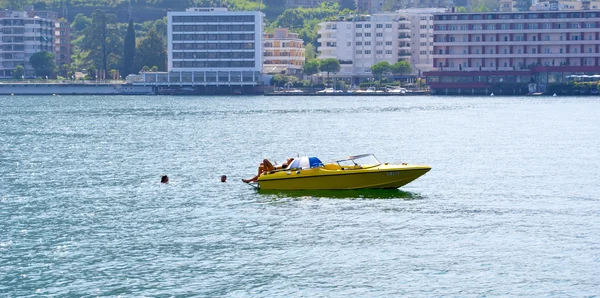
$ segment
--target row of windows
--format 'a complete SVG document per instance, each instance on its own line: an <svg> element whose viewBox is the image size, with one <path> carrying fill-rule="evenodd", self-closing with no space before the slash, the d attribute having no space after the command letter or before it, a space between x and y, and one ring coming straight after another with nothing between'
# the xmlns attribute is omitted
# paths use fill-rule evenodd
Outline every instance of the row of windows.
<svg viewBox="0 0 600 298"><path fill-rule="evenodd" d="M364 42L360 41L355 42L356 46L361 46L364 44L365 46L369 46L372 44L371 41L366 41ZM387 46L392 46L393 44L393 42L391 41L386 41L385 44ZM383 42L381 41L377 41L376 44L378 46L382 46L383 44ZM351 46L350 42L348 42L347 46Z"/></svg>
<svg viewBox="0 0 600 298"><path fill-rule="evenodd" d="M50 21L34 20L11 19L10 19L5 19L1 22L3 26L22 26L26 25L35 24L41 25L43 26L54 27L54 23Z"/></svg>
<svg viewBox="0 0 600 298"><path fill-rule="evenodd" d="M184 43L186 44L178 43L174 43L172 47L176 50L187 49L201 49L199 50L208 49L255 49L255 43Z"/></svg>
<svg viewBox="0 0 600 298"><path fill-rule="evenodd" d="M2 42L11 43L11 42L16 43L21 43L29 41L49 42L53 42L53 39L49 37L33 37L13 36L5 36L1 38Z"/></svg>
<svg viewBox="0 0 600 298"><path fill-rule="evenodd" d="M549 35L544 35L543 38L544 41L554 41L573 40L571 41L585 40L585 34L580 35L579 34L575 35L571 35L568 39L561 35L557 38L553 38ZM509 36L503 36L498 39L498 41L506 41L504 42L513 41L528 41L524 34L513 35L511 40ZM471 42L492 41L496 41L495 35L488 35L483 37L477 36L471 39ZM453 36L445 37L440 36L436 36L433 41L440 42L455 42L459 40ZM530 41L537 41L537 34L533 33L535 34L530 35ZM595 40L594 34L587 34L587 40ZM467 36L462 36L462 42L470 42Z"/></svg>
<svg viewBox="0 0 600 298"><path fill-rule="evenodd" d="M443 31L456 31L479 30L509 30L538 29L563 29L596 28L600 28L600 23L592 22L587 22L583 23L579 22L572 23L544 23L540 24L536 23L525 24L521 23L511 24L507 23L499 24L489 24L483 25L479 24L465 25L467 24L459 25L436 25L434 30Z"/></svg>
<svg viewBox="0 0 600 298"><path fill-rule="evenodd" d="M378 50L374 52L376 53L374 54L379 55L383 55L385 51L386 56L387 55L391 55L392 54L392 50L384 50L386 51L380 50ZM361 54L369 55L373 52L370 50L357 50L356 53L358 55L363 55Z"/></svg>
<svg viewBox="0 0 600 298"><path fill-rule="evenodd" d="M251 31L255 30L255 24L250 24L248 25L173 25L173 32L193 32L197 31L202 32L220 32Z"/></svg>
<svg viewBox="0 0 600 298"><path fill-rule="evenodd" d="M173 61L173 67L176 68L243 68L250 68L255 67L255 61Z"/></svg>
<svg viewBox="0 0 600 298"><path fill-rule="evenodd" d="M392 28L392 24L376 24L376 28L379 29L383 29L384 27L388 29ZM354 27L358 29L363 28L363 24L359 23L357 23ZM364 28L369 29L367 28L371 28L371 24L364 24Z"/></svg>
<svg viewBox="0 0 600 298"><path fill-rule="evenodd" d="M200 40L255 40L255 34L173 34L173 40L177 41L184 40L191 40L195 41Z"/></svg>
<svg viewBox="0 0 600 298"><path fill-rule="evenodd" d="M599 16L596 12L547 12L545 13L512 14L463 14L455 15L457 14L447 15L436 15L435 18L437 20L479 20L502 19L546 19L579 18L594 18Z"/></svg>
<svg viewBox="0 0 600 298"><path fill-rule="evenodd" d="M356 37L371 37L371 33L364 33L364 36L363 33L356 33ZM376 33L376 37L383 37L383 33Z"/></svg>
<svg viewBox="0 0 600 298"><path fill-rule="evenodd" d="M572 50L560 48L558 51L559 54L568 53L579 53L579 46L570 49ZM520 48L516 49L516 51L513 50L512 52L507 48L502 49L502 54L523 54L524 50ZM441 55L446 54L455 54L454 49L450 49L445 51L443 49L439 49L437 53ZM554 53L551 48L545 47L543 53L548 54L552 54ZM471 54L481 54L485 50L478 49L474 49ZM593 46L587 48L587 53L595 53ZM535 48L531 48L531 54L537 54L537 48L533 47ZM488 49L488 54L495 54L495 49ZM468 54L467 49L463 49L461 54ZM583 49L580 53L586 53Z"/></svg>
<svg viewBox="0 0 600 298"><path fill-rule="evenodd" d="M233 23L248 22L253 23L255 20L255 16L250 15L248 16L173 16L173 22L176 23Z"/></svg>
<svg viewBox="0 0 600 298"><path fill-rule="evenodd" d="M232 59L252 58L256 57L254 52L173 52L173 59L227 59L234 58Z"/></svg>
<svg viewBox="0 0 600 298"><path fill-rule="evenodd" d="M256 48L254 43L173 43L173 50L192 50L215 49L246 49L248 50Z"/></svg>

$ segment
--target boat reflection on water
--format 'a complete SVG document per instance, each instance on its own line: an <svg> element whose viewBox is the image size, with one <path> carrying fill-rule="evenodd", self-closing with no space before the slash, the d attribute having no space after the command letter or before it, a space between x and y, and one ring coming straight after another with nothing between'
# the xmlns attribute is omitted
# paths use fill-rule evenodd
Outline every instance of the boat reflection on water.
<svg viewBox="0 0 600 298"><path fill-rule="evenodd" d="M413 200L424 199L424 197L417 193L409 192L398 189L371 189L349 190L271 190L257 189L257 192L262 195L270 196L274 199L313 199L317 198L330 199L390 199Z"/></svg>

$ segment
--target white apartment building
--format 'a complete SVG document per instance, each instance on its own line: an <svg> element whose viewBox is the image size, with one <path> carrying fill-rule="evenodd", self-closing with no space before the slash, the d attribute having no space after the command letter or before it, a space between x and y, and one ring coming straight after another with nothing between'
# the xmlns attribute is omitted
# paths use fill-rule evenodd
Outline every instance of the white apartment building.
<svg viewBox="0 0 600 298"><path fill-rule="evenodd" d="M168 31L168 75L156 74L156 80L165 83L183 82L189 85L255 85L259 79L263 64L263 13L256 11L229 11L225 8L191 8L180 12L171 11L167 13Z"/></svg>
<svg viewBox="0 0 600 298"><path fill-rule="evenodd" d="M25 69L25 77L35 77L34 71L29 61L30 57L34 54L42 51L53 52L54 40L54 20L50 18L52 13L44 12L45 17L38 16L35 11L10 11L0 11L0 79L13 78L13 71L18 65L22 65Z"/></svg>
<svg viewBox="0 0 600 298"><path fill-rule="evenodd" d="M371 77L371 66L381 61L386 61L391 64L404 60L410 63L414 74L418 75L422 72L431 70L433 66L433 17L434 9L411 9L391 13L387 13L350 17L345 20L325 22L320 24L319 35L319 59L334 58L339 59L341 64L341 71L334 76L341 77Z"/></svg>
<svg viewBox="0 0 600 298"><path fill-rule="evenodd" d="M346 20L326 22L320 23L319 36L318 59L334 58L340 60L341 70L334 76L341 77L371 77L371 66L381 61L386 61L394 65L399 59L399 38L400 26L408 24L406 20L400 18L397 14L389 13L361 16L355 16ZM409 32L408 28L401 30L406 36Z"/></svg>
<svg viewBox="0 0 600 298"><path fill-rule="evenodd" d="M446 12L444 8L424 8L422 9L408 9L396 11L397 13L410 21L409 27L410 31L409 40L405 41L402 38L401 45L401 50L399 55L405 55L410 57L409 61L413 69L413 73L419 76L425 71L429 71L433 69L433 14Z"/></svg>

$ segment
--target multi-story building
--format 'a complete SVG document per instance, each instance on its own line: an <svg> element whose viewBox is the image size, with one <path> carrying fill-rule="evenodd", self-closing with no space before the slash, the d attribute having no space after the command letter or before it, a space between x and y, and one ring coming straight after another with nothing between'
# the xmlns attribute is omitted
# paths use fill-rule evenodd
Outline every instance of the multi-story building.
<svg viewBox="0 0 600 298"><path fill-rule="evenodd" d="M407 37L409 33L409 28L400 30L400 26L408 25L408 21L392 13L349 17L344 20L324 22L319 24L319 59L334 58L340 60L341 70L336 77L353 78L356 84L360 78L371 77L371 66L381 61L386 61L392 64L403 58L408 57L399 55L400 42L399 33Z"/></svg>
<svg viewBox="0 0 600 298"><path fill-rule="evenodd" d="M55 24L55 45L54 50L56 59L56 63L59 69L59 73L62 77L67 75L67 71L64 67L64 65L70 65L72 61L71 58L72 51L72 47L70 37L70 24L66 21L67 20L63 18L58 20Z"/></svg>
<svg viewBox="0 0 600 298"><path fill-rule="evenodd" d="M5 78L12 78L14 69L19 65L23 66L25 70L24 77L34 77L35 75L29 60L33 54L44 51L53 53L54 37L54 24L55 14L51 12L21 11L0 11L0 79Z"/></svg>
<svg viewBox="0 0 600 298"><path fill-rule="evenodd" d="M286 8L298 8L296 7L312 8L317 7L321 5L321 3L328 2L339 2L339 0L285 0L284 4Z"/></svg>
<svg viewBox="0 0 600 298"><path fill-rule="evenodd" d="M409 61L413 70L413 74L418 75L422 72L431 70L433 62L433 22L432 17L435 10L429 9L410 9L391 13L374 14L369 16L354 16L343 20L320 23L319 37L319 59L332 58L340 59L341 65L341 71L335 76L342 77L353 77L357 79L371 77L371 66L381 61L386 61L393 64L401 60Z"/></svg>
<svg viewBox="0 0 600 298"><path fill-rule="evenodd" d="M434 14L434 55L433 64L436 70L426 73L428 83L434 92L445 93L487 93L494 89L503 92L523 93L530 83L535 83L536 91L543 91L547 84L562 82L566 76L574 74L600 74L600 11L538 11Z"/></svg>
<svg viewBox="0 0 600 298"><path fill-rule="evenodd" d="M288 29L282 28L278 28L273 31L275 32L265 34L264 39L264 56L263 73L280 73L294 75L301 75L305 59L304 41L298 37L298 33L291 33Z"/></svg>
<svg viewBox="0 0 600 298"><path fill-rule="evenodd" d="M229 11L225 8L192 8L179 12L171 11L167 13L168 27L168 75L150 74L156 76L154 82L169 84L176 82L183 82L189 85L256 85L260 77L263 63L263 13L256 11Z"/></svg>
<svg viewBox="0 0 600 298"><path fill-rule="evenodd" d="M420 76L423 71L429 71L433 69L433 14L446 12L444 8L425 8L421 9L411 9L399 10L397 13L405 18L409 21L408 27L410 31L408 40L401 39L401 50L399 55L405 55L410 57L409 61L416 75Z"/></svg>
<svg viewBox="0 0 600 298"><path fill-rule="evenodd" d="M536 1L530 6L529 11L539 11L570 10L596 10L600 9L600 2L596 1L583 0L577 1L567 1L549 0L544 1Z"/></svg>

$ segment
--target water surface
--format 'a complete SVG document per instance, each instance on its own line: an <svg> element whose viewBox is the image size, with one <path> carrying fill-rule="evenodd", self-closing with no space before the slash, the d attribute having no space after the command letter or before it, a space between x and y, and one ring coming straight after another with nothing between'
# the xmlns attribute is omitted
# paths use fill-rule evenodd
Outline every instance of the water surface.
<svg viewBox="0 0 600 298"><path fill-rule="evenodd" d="M592 296L600 294L600 160L600 101L593 97L229 97L12 96L0 98L0 293L8 297L39 296L117 296L338 297L523 296ZM363 153L375 153L383 162L428 164L433 170L400 190L339 192L259 192L239 180L255 175L257 164L265 157L281 162L288 156L315 155L325 160ZM158 183L164 173L171 177L168 186ZM219 182L222 174L228 175L228 183Z"/></svg>

